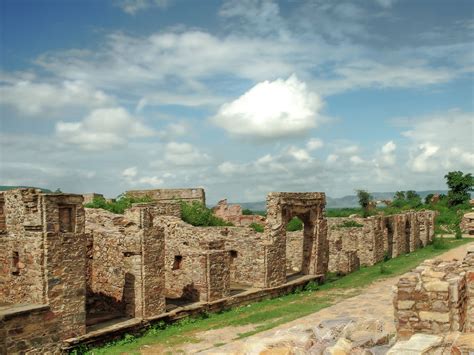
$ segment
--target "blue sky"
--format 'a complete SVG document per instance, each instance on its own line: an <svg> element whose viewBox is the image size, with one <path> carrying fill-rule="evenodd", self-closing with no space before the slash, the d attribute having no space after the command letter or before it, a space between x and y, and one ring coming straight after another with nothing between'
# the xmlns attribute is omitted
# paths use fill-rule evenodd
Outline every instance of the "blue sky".
<svg viewBox="0 0 474 355"><path fill-rule="evenodd" d="M363 188L373 191L417 190L445 188L444 173L455 169L474 173L473 73L474 69L474 6L472 1L398 0L320 1L100 0L0 0L1 26L0 115L0 185L34 185L78 193L96 191L112 197L128 189L204 186L211 203L223 198L241 202L262 200L269 191L323 191L335 198Z"/></svg>

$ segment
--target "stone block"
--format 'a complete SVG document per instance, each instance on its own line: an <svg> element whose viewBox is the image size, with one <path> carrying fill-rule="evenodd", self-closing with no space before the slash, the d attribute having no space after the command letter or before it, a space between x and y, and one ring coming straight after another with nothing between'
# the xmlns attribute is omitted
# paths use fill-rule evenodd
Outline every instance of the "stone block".
<svg viewBox="0 0 474 355"><path fill-rule="evenodd" d="M442 323L448 323L450 319L449 314L450 313L437 312L423 311L419 311L419 316L421 320L432 321Z"/></svg>
<svg viewBox="0 0 474 355"><path fill-rule="evenodd" d="M398 309L401 310L408 310L412 308L415 303L415 301L407 300L405 301L398 301Z"/></svg>
<svg viewBox="0 0 474 355"><path fill-rule="evenodd" d="M435 281L431 282L428 282L424 284L424 287L426 291L435 292L448 292L449 287L449 283L445 281Z"/></svg>

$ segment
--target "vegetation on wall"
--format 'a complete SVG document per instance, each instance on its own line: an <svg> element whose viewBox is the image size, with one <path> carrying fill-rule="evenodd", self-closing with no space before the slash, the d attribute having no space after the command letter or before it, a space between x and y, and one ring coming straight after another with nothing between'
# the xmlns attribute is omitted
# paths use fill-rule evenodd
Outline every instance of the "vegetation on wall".
<svg viewBox="0 0 474 355"><path fill-rule="evenodd" d="M135 203L144 203L153 201L150 197L134 198L136 197L129 197L123 194L118 196L118 198L114 201L108 201L102 197L94 197L93 202L85 204L85 207L90 208L99 208L110 211L110 212L118 214L124 214L125 210L131 207Z"/></svg>
<svg viewBox="0 0 474 355"><path fill-rule="evenodd" d="M203 204L197 201L193 201L192 203L181 201L181 216L182 220L194 226L233 226L233 224L215 216L212 212L212 210L208 208Z"/></svg>
<svg viewBox="0 0 474 355"><path fill-rule="evenodd" d="M363 218L364 217L366 217L370 215L369 209L370 203L373 199L369 192L365 190L359 189L360 190L356 190L358 198L359 203L362 209Z"/></svg>

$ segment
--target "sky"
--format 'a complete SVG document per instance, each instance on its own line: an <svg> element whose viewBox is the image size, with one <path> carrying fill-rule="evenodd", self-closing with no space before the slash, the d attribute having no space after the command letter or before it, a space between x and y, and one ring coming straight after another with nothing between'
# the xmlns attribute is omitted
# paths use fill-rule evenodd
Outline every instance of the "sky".
<svg viewBox="0 0 474 355"><path fill-rule="evenodd" d="M77 193L96 192L112 198L129 189L204 187L209 204L225 197L234 202L263 201L269 191L322 191L333 198L353 194L355 189L378 191L446 189L444 174L452 170L474 173L474 3L470 0L365 0L355 1L289 0L285 1L231 0L0 0L0 185L29 185Z"/></svg>

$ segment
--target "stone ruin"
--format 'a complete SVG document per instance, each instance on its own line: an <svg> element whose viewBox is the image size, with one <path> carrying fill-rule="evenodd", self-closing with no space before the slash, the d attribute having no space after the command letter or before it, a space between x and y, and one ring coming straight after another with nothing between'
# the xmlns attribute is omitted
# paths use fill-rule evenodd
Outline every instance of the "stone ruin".
<svg viewBox="0 0 474 355"><path fill-rule="evenodd" d="M402 276L394 290L394 299L395 319L398 337L400 339L407 339L416 333L435 334L446 334L450 332L457 332L474 333L474 248L472 247L462 261L451 261L427 260L411 272Z"/></svg>
<svg viewBox="0 0 474 355"><path fill-rule="evenodd" d="M324 214L325 193L297 193L275 192L267 195L267 216L263 234L245 226L223 227L194 227L181 220L181 204L175 200L205 202L204 189L134 191L126 193L130 196L151 196L153 202L135 204L121 215L98 209L83 208L83 196L70 194L49 194L33 189L18 189L0 193L0 353L30 351L60 353L81 344L92 344L148 327L151 323L162 320L169 322L203 311L216 311L262 299L283 295L311 281L321 282L328 271L347 273L362 265L372 265L388 255L394 257L417 249L431 242L433 236L434 212L413 212L387 217L377 216L364 219L354 219L361 227L340 227L347 219L327 219ZM302 231L286 232L287 223L296 216L305 223Z"/></svg>
<svg viewBox="0 0 474 355"><path fill-rule="evenodd" d="M170 196L176 197L176 193L155 193L155 202L135 204L122 215L117 215L104 210L83 208L83 196L68 194L47 194L35 189L18 189L0 193L0 353L43 352L59 353L80 344L89 344L106 340L132 330L142 329L159 320L173 321L200 311L213 311L284 294L313 280L322 281L327 270L328 256L326 220L324 216L325 197L324 193L270 193L267 199L268 217L264 233L257 233L252 228L236 227L193 227L180 220L180 205L174 201L165 201ZM288 275L287 268L286 225L293 216L298 216L305 224L302 241L299 275ZM184 200L191 190L192 198L204 199L204 191L191 189L178 196Z"/></svg>
<svg viewBox="0 0 474 355"><path fill-rule="evenodd" d="M329 271L341 274L345 274L355 271L361 266L371 266L385 259L394 258L400 255L412 252L432 242L434 235L434 223L437 212L431 211L416 211L387 216L373 216L366 218L328 218L329 264Z"/></svg>
<svg viewBox="0 0 474 355"><path fill-rule="evenodd" d="M219 201L217 205L212 209L214 215L226 221L231 223L236 226L250 226L252 223L263 224L265 223L265 217L258 215L243 215L241 206L236 204L230 205L228 204L226 199Z"/></svg>

